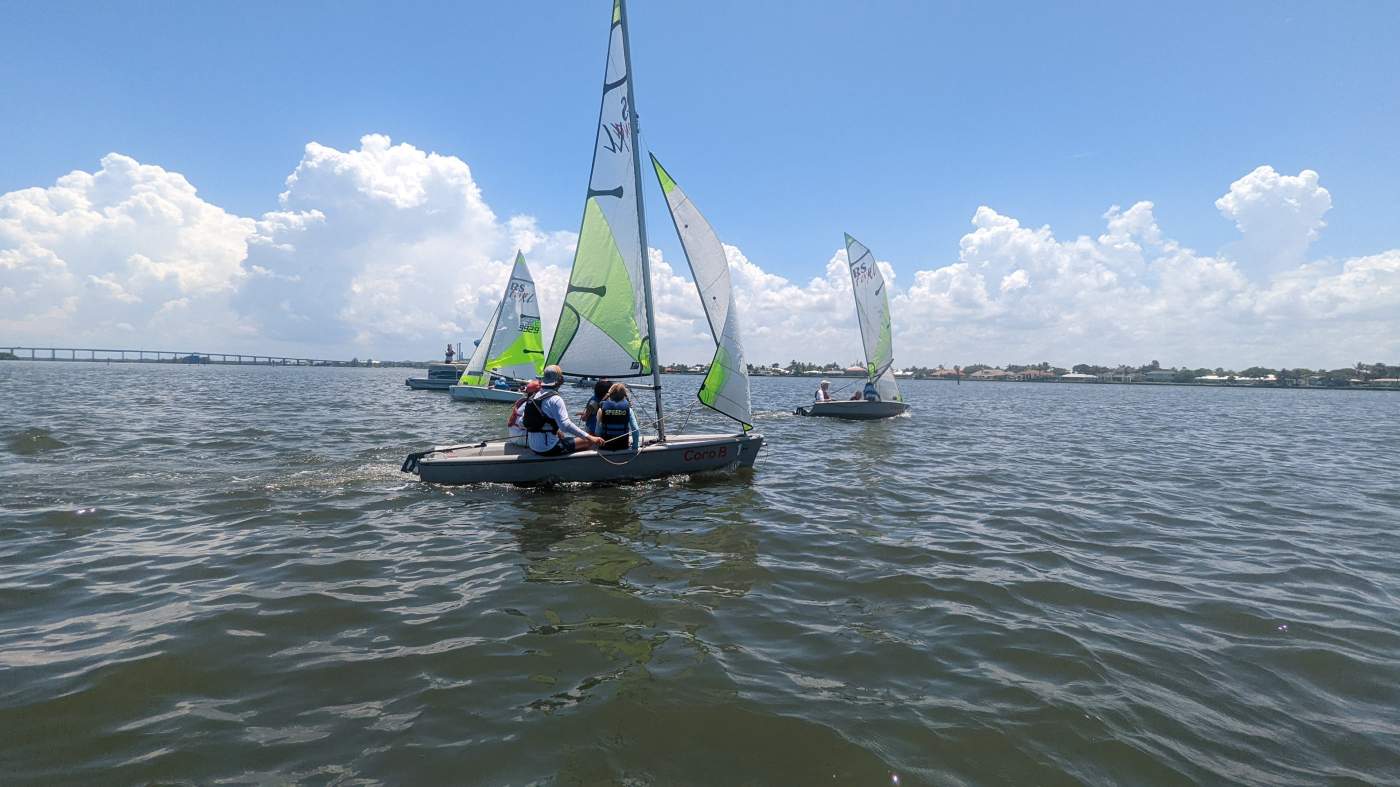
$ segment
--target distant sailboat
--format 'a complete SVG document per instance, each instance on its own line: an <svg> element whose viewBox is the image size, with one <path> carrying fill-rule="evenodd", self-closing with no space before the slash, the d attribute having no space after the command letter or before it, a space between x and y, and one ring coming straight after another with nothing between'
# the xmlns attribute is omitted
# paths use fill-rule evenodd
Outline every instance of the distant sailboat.
<svg viewBox="0 0 1400 787"><path fill-rule="evenodd" d="M427 481L454 484L497 482L524 484L554 481L599 481L648 478L752 466L764 439L749 430L752 422L748 384L727 262L713 230L653 157L653 164L696 281L716 345L714 360L698 394L699 402L741 423L739 433L667 435L655 336L655 322L648 261L635 106L624 1L613 0L608 54L593 164L571 276L546 364L560 364L569 375L613 379L650 378L655 398L656 436L644 438L639 449L611 452L586 451L544 458L524 448L493 441L410 454L401 468Z"/></svg>
<svg viewBox="0 0 1400 787"><path fill-rule="evenodd" d="M908 409L897 384L893 370L892 330L888 295L882 274L869 249L846 233L845 240L856 308L866 360L867 386L875 395L875 399L866 399L820 402L796 409L797 414L859 420L874 420L900 415Z"/></svg>
<svg viewBox="0 0 1400 787"><path fill-rule="evenodd" d="M452 398L463 401L515 402L520 396L513 382L539 377L544 365L540 317L534 283L522 252L518 253L503 295L457 384L449 388ZM492 387L492 378L502 378L512 383L512 388L504 389Z"/></svg>

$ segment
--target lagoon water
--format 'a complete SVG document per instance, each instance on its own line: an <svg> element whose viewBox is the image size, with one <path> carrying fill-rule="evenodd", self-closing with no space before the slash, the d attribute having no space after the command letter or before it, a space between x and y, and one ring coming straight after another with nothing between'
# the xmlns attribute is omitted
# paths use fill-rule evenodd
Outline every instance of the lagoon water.
<svg viewBox="0 0 1400 787"><path fill-rule="evenodd" d="M436 488L397 471L406 451L499 431L504 407L453 403L444 393L408 391L404 371L0 362L0 758L6 783L669 784L1309 784L1400 782L1400 396L1370 392L912 382L903 386L917 416L864 425L793 417L812 381L754 380L757 426L769 439L752 474L577 489ZM685 410L700 378L667 379L676 410Z"/></svg>

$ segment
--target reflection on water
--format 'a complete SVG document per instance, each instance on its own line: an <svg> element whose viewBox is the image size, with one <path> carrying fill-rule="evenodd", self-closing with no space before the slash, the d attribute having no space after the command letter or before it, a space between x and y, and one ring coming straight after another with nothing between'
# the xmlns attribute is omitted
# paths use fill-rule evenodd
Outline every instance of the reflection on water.
<svg viewBox="0 0 1400 787"><path fill-rule="evenodd" d="M755 380L756 427L768 437L754 472L610 486L444 488L420 484L396 470L405 451L500 432L501 409L458 404L436 392L408 392L394 370L120 366L0 364L0 679L7 783L404 783L859 784L1204 783L1292 784L1397 782L1400 636L1396 456L1386 441L1400 398L1383 394L1096 386L909 383L915 416L861 424L791 416L811 395L806 381ZM667 381L673 412L690 405L698 377ZM697 410L690 429L729 428Z"/></svg>

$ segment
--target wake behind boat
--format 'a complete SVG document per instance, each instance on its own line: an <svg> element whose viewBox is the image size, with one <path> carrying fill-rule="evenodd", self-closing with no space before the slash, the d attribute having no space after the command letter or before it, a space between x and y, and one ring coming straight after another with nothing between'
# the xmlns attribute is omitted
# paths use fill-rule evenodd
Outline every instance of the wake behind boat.
<svg viewBox="0 0 1400 787"><path fill-rule="evenodd" d="M866 359L867 379L859 399L840 401L819 398L811 405L797 408L794 414L858 420L876 420L900 415L907 411L908 405L904 402L893 372L892 328L888 298L883 276L869 249L847 233L845 239L858 320ZM817 397L825 393L827 383L823 381Z"/></svg>
<svg viewBox="0 0 1400 787"><path fill-rule="evenodd" d="M748 381L726 255L714 231L653 155L652 162L697 286L717 350L697 396L700 403L740 423L741 433L666 436L643 203L637 125L624 0L613 0L608 54L592 169L569 283L546 364L565 367L572 375L614 380L651 376L655 396L656 436L638 439L623 450L584 450L544 454L502 440L443 447L408 455L401 469L427 481L447 484L633 480L752 467L764 438L751 431L752 414ZM552 428L525 421L530 438L553 435ZM556 391L543 391L532 402L543 402ZM527 404L527 420L537 417Z"/></svg>

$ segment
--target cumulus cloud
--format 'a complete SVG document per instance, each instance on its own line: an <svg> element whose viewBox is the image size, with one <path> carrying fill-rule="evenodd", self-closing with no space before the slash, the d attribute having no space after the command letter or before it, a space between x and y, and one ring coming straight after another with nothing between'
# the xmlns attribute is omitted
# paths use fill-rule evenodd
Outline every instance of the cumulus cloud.
<svg viewBox="0 0 1400 787"><path fill-rule="evenodd" d="M424 357L449 340L471 340L494 306L517 247L526 253L538 284L547 336L562 299L576 238L570 230L542 228L532 216L497 216L463 160L369 134L351 151L309 143L272 212L241 218L203 200L185 177L114 153L95 171L70 173L51 186L0 194L0 331L14 342L297 353L330 357ZM955 259L922 266L880 262L892 292L897 360L903 363L1112 361L1217 364L1337 364L1400 354L1400 249L1347 260L1307 260L1307 249L1323 228L1332 199L1314 171L1284 176L1265 165L1235 181L1215 205L1240 231L1240 240L1213 254L1197 252L1164 232L1149 201L1108 208L1098 237L1059 238L1049 226L1029 226L986 205L975 212ZM857 360L860 352L844 249L836 249L811 279L794 280L774 273L726 244L750 361ZM685 265L650 252L662 358L701 362L710 356L710 334Z"/></svg>
<svg viewBox="0 0 1400 787"><path fill-rule="evenodd" d="M204 313L210 320L189 326L184 336L213 340L237 331L238 321L227 308L228 297L244 283L248 237L255 223L204 201L184 176L116 154L109 154L95 173L76 171L62 177L50 188L31 188L0 195L0 333L20 341L60 341L92 345L121 344L125 336L154 339L175 323L182 309ZM217 324L216 334L203 331L203 327Z"/></svg>
<svg viewBox="0 0 1400 787"><path fill-rule="evenodd" d="M1303 262L1308 248L1325 224L1323 217L1332 207L1330 193L1319 185L1319 174L1311 170L1304 170L1295 176L1280 175L1271 166L1261 166L1230 185L1228 192L1214 203L1222 215L1233 220L1243 239L1232 247L1232 253L1264 268L1276 270L1294 267Z"/></svg>

